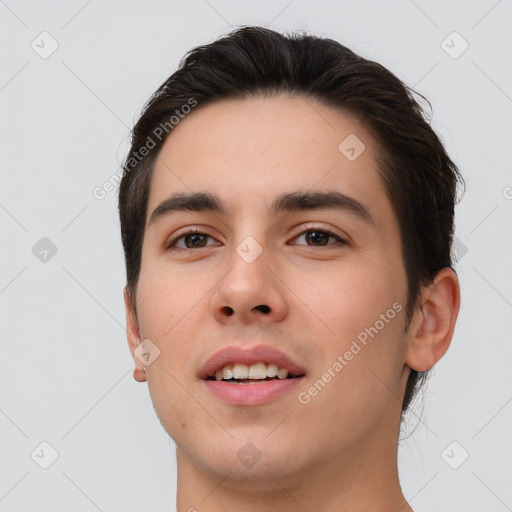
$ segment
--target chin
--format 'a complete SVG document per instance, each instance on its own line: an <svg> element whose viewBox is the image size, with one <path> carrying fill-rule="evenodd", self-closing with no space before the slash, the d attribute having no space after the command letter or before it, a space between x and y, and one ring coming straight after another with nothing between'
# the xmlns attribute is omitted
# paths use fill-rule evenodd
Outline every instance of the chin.
<svg viewBox="0 0 512 512"><path fill-rule="evenodd" d="M260 435L240 429L237 433L230 431L232 438L224 432L216 445L211 436L208 440L209 446L203 446L206 451L199 451L201 444L194 442L190 450L179 448L178 460L185 456L197 468L209 475L217 475L219 479L223 479L223 485L236 487L240 489L259 491L276 490L276 481L285 482L288 478L292 482L305 468L301 461L305 455L297 452L297 443L288 437L289 442L284 442L282 437L276 436L273 440L274 432L269 436L270 429L265 429L265 433L261 428L257 430Z"/></svg>

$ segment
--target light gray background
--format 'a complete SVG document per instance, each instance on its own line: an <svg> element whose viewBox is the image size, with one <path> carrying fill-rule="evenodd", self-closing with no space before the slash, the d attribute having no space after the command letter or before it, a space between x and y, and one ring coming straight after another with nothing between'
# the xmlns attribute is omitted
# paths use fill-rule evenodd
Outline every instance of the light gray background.
<svg viewBox="0 0 512 512"><path fill-rule="evenodd" d="M0 511L9 512L174 511L176 486L174 445L160 425L153 410L146 385L132 380L133 365L127 348L122 293L124 274L115 191L98 201L91 192L115 173L128 148L128 133L148 97L174 69L187 50L210 41L240 24L263 24L280 31L297 28L337 39L368 58L377 60L430 99L434 107L433 124L467 179L467 194L457 210L458 268L462 290L462 307L452 346L430 379L421 421L412 413L399 452L400 474L405 494L417 512L497 512L512 510L511 465L512 382L511 378L512 246L510 231L512 207L511 142L512 129L511 0L453 1L269 1L199 0L167 2L149 1L0 1L1 56L0 81L2 187L0 191L1 258L0 263L1 346L0 387ZM48 237L59 251L43 263L31 249L43 237ZM45 60L31 47L33 41L39 52L51 50L51 41L40 33L46 30L60 46ZM39 466L52 455L44 440L60 454L47 470ZM455 59L465 43L454 31L470 44L467 50ZM457 469L452 469L462 461L467 450L469 458Z"/></svg>

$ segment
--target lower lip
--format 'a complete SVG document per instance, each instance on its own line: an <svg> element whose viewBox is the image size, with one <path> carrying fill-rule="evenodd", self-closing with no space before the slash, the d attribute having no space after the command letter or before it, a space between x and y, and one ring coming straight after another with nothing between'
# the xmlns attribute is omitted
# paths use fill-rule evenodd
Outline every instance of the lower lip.
<svg viewBox="0 0 512 512"><path fill-rule="evenodd" d="M235 384L224 381L210 380L202 380L213 395L227 403L234 405L260 405L268 403L276 399L283 394L297 386L304 381L304 377L296 377L298 378L265 381L253 384Z"/></svg>

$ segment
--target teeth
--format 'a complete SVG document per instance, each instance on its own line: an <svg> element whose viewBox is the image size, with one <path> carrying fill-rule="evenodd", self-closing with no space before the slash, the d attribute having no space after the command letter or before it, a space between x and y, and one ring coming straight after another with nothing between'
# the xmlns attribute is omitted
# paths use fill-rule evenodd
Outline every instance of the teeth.
<svg viewBox="0 0 512 512"><path fill-rule="evenodd" d="M272 363L267 366L267 368L266 373L268 377L276 377L278 373L278 366L273 363Z"/></svg>
<svg viewBox="0 0 512 512"><path fill-rule="evenodd" d="M266 365L263 363L258 363L251 365L248 370L248 378L251 379L264 379L267 377L266 370Z"/></svg>
<svg viewBox="0 0 512 512"><path fill-rule="evenodd" d="M244 364L236 363L233 367L233 378L236 379L247 379L249 374L249 368L248 366Z"/></svg>
<svg viewBox="0 0 512 512"><path fill-rule="evenodd" d="M225 379L229 379L233 378L233 372L232 374L233 366L232 364L227 364L222 370L222 378Z"/></svg>
<svg viewBox="0 0 512 512"><path fill-rule="evenodd" d="M280 379L285 379L288 375L288 370L284 368L279 368L279 369L277 373L277 377Z"/></svg>
<svg viewBox="0 0 512 512"><path fill-rule="evenodd" d="M271 378L276 377L280 379L286 379L289 373L287 369L278 367L277 365L273 363L267 364L263 362L259 362L251 365L241 364L243 363L228 364L221 368L217 369L215 376L215 380L221 380L238 379L243 380L247 379L262 380L267 377Z"/></svg>

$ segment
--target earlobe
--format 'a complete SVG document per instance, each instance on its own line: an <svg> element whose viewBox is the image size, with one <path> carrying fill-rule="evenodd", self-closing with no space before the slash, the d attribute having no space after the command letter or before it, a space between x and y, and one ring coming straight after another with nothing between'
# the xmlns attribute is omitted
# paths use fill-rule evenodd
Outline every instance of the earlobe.
<svg viewBox="0 0 512 512"><path fill-rule="evenodd" d="M135 368L133 374L133 378L138 382L146 382L146 376L145 369L141 370L142 369Z"/></svg>
<svg viewBox="0 0 512 512"><path fill-rule="evenodd" d="M442 358L450 346L460 305L460 288L456 273L451 268L444 268L436 276L433 283L427 286L422 290L421 299L413 318L408 346L406 352L405 362L410 368L422 372L429 370Z"/></svg>
<svg viewBox="0 0 512 512"><path fill-rule="evenodd" d="M130 294L127 287L124 288L124 299L126 315L126 321L127 339L130 352L135 364L135 367L133 375L134 379L138 382L146 382L146 376L145 369L141 361L134 355L134 351L140 343L140 335L138 323L136 321L134 312L131 306Z"/></svg>

